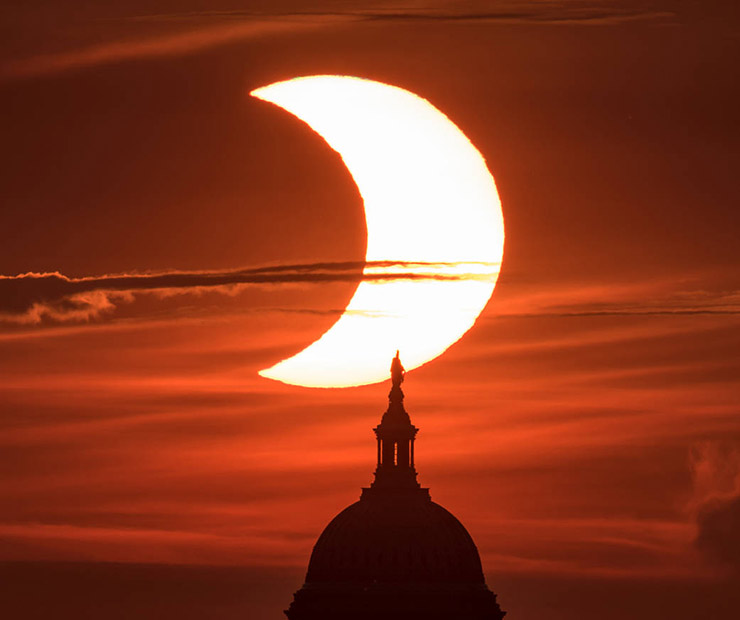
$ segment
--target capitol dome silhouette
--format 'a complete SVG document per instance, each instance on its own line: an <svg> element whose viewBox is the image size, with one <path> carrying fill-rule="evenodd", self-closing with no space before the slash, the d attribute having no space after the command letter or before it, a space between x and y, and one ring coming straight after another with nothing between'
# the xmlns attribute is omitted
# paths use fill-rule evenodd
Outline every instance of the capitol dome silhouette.
<svg viewBox="0 0 740 620"><path fill-rule="evenodd" d="M418 485L414 461L414 442L418 429L413 426L403 404L404 395L400 387L404 374L398 354L391 365L393 386L389 395L389 406L375 430L378 446L377 466L373 485L363 489L360 500L346 508L330 522L318 539L312 553L303 587L295 593L293 602L285 613L291 620L501 620L505 614L486 585L478 552L474 541L460 521L443 507L431 501L429 490Z"/></svg>

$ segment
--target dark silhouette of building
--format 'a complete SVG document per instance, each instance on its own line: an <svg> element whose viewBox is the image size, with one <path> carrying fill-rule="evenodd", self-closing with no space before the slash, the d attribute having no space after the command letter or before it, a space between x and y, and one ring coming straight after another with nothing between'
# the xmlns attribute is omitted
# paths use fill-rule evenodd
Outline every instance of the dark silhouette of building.
<svg viewBox="0 0 740 620"><path fill-rule="evenodd" d="M369 488L363 488L360 500L344 510L331 521L319 538L313 550L304 584L285 613L292 620L501 620L505 614L497 604L496 596L486 585L477 548L463 525L449 512L431 500L428 488L420 488L414 464L414 442L418 429L412 424L403 404L404 395L400 386L404 378L404 371L397 353L391 366L392 382L388 407L375 431L377 438L377 464L374 481Z"/></svg>

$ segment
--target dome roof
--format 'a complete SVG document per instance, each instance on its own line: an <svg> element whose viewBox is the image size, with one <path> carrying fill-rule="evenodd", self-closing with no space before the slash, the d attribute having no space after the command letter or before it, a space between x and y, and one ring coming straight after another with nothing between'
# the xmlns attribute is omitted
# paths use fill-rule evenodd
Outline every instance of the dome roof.
<svg viewBox="0 0 740 620"><path fill-rule="evenodd" d="M417 431L403 405L404 395L400 386L404 379L404 371L397 352L391 366L392 385L388 407L375 431L377 441L377 465L371 487L363 489L360 500L339 513L324 530L314 547L303 587L294 594L294 599L285 613L290 620L447 620L502 620L505 615L498 604L496 595L486 586L477 549L466 529L452 514L431 500L428 489L420 487L415 466L414 444Z"/></svg>
<svg viewBox="0 0 740 620"><path fill-rule="evenodd" d="M431 501L426 489L405 490L399 493L377 489L367 489L360 500L339 513L329 524L319 538L312 553L305 584L338 583L447 583L484 584L484 578L477 548L464 526L449 512L441 506Z"/></svg>

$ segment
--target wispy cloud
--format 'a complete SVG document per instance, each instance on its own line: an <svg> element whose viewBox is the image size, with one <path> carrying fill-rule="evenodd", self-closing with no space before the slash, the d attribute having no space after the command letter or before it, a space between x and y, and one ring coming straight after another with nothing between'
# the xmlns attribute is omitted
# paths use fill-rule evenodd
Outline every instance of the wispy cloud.
<svg viewBox="0 0 740 620"><path fill-rule="evenodd" d="M135 39L114 41L93 45L69 51L39 55L8 62L0 67L0 79L6 79L58 73L71 70L132 60L183 55L238 41L314 28L328 23L309 18L280 18L229 21L216 25L203 26L176 33L169 33Z"/></svg>
<svg viewBox="0 0 740 620"><path fill-rule="evenodd" d="M687 298L683 296L669 297L653 302L631 303L597 303L546 308L537 311L513 313L499 312L492 315L498 317L564 317L598 317L647 316L740 315L740 293L733 292L725 294L701 293L692 298Z"/></svg>
<svg viewBox="0 0 740 620"><path fill-rule="evenodd" d="M369 22L426 23L520 23L543 24L608 25L636 21L675 22L675 12L656 8L627 7L599 2L561 2L502 2L493 10L484 2L478 8L474 3L465 10L446 3L430 3L418 8L403 6L335 11L288 11L260 12L240 10L190 12L169 14L141 15L118 21L176 24L188 28L181 31L120 39L79 48L9 61L0 67L0 80L53 74L78 69L133 60L184 55L235 42L345 24Z"/></svg>
<svg viewBox="0 0 740 620"><path fill-rule="evenodd" d="M135 21L150 22L184 22L208 19L267 19L274 18L313 19L317 20L328 19L349 21L418 22L490 22L513 23L541 23L550 24L563 23L602 24L649 20L673 20L676 16L675 12L654 7L639 7L603 2L578 2L557 0L550 2L499 2L496 7L491 7L491 2L469 3L463 8L448 2L430 2L418 7L388 5L384 7L348 9L337 11L315 10L275 12L271 13L246 10L218 10L195 12L142 15L130 18Z"/></svg>
<svg viewBox="0 0 740 620"><path fill-rule="evenodd" d="M696 536L695 543L697 548L713 560L740 574L740 483L740 445L729 442L707 441L695 445L691 453L691 468L694 480L694 495L689 505L696 523Z"/></svg>
<svg viewBox="0 0 740 620"><path fill-rule="evenodd" d="M476 263L439 263L390 261L354 261L277 265L233 270L173 271L149 273L132 273L73 278L57 272L19 274L14 276L0 276L0 322L29 325L45 323L86 322L112 312L120 305L134 301L137 295L149 294L161 299L181 295L195 295L208 291L231 296L243 292L252 286L311 285L341 282L416 280L456 281L490 279L498 272L499 265ZM687 316L740 316L740 290L714 291L691 287L687 284L646 282L622 284L540 287L532 291L510 281L498 285L506 292L498 294L495 306L487 315L489 319L512 318L545 318ZM332 315L345 313L343 308L284 307L260 305L249 312ZM374 314L379 309L366 309ZM646 289L653 293L646 298Z"/></svg>
<svg viewBox="0 0 740 620"><path fill-rule="evenodd" d="M507 274L504 281L499 283L500 291L493 311L487 315L491 318L564 317L629 317L713 315L740 316L740 290L719 290L706 284L707 275L697 276L695 281L670 279L625 282L541 283L526 283L520 276Z"/></svg>
<svg viewBox="0 0 740 620"><path fill-rule="evenodd" d="M488 278L497 271L497 266L486 267L481 275L480 269L464 272L465 263L430 263L391 261L377 261L366 263L362 261L284 265L225 271L175 271L145 274L124 274L93 277L71 278L58 272L44 273L27 273L14 276L0 276L0 320L19 323L39 323L46 319L59 322L88 320L115 308L118 303L132 301L134 294L148 292L166 296L199 292L204 288L227 294L234 294L247 285L305 284L337 282L412 280L462 280Z"/></svg>

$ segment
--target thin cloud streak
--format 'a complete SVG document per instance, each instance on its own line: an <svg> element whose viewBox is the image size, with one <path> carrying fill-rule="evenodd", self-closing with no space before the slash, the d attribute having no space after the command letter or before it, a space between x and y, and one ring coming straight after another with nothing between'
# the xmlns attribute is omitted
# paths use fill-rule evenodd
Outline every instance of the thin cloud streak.
<svg viewBox="0 0 740 620"><path fill-rule="evenodd" d="M134 294L149 292L164 296L197 292L208 289L227 294L234 294L246 285L307 284L338 282L413 280L453 281L492 278L499 266L476 263L435 263L384 261L366 262L362 261L289 265L222 271L176 271L148 274L126 274L95 277L71 278L58 272L21 274L14 276L0 276L0 319L8 322L37 324L46 319L59 322L87 320L98 317L101 313L114 310L117 304L133 300ZM471 273L449 273L449 267L470 267Z"/></svg>
<svg viewBox="0 0 740 620"><path fill-rule="evenodd" d="M489 279L499 270L499 265L478 263L436 263L393 261L346 261L266 266L246 269L211 271L176 271L140 274L136 273L76 278L70 278L58 272L21 274L14 276L0 276L0 323L23 325L50 323L88 322L114 311L120 304L133 302L137 295L148 294L161 299L182 295L198 295L206 291L232 296L243 292L252 286L270 286L324 284L367 281L422 280L452 281ZM661 283L662 293L644 301L644 286L657 286L656 282L573 287L566 285L532 293L520 288L517 282L498 283L507 291L497 293L496 302L484 316L483 320L557 318L682 317L722 316L732 318L740 315L740 291L731 290L717 291L692 289L688 282ZM261 306L246 308L238 314L343 315L345 308L316 308L304 305L295 307ZM368 309L360 313L376 316L378 310Z"/></svg>
<svg viewBox="0 0 740 620"><path fill-rule="evenodd" d="M636 21L651 21L659 23L676 23L677 15L672 11L628 9L616 6L570 6L559 3L540 4L535 7L515 3L495 11L458 11L448 8L425 8L415 11L403 7L383 10L318 11L261 13L249 11L209 11L178 14L147 15L135 16L127 21L181 23L206 21L209 25L181 32L130 40L123 40L94 45L70 51L39 55L11 61L0 67L0 80L39 76L133 60L185 55L236 42L268 36L354 23L373 22L426 23L442 22L511 24L516 23L577 25L611 25ZM226 22L216 25L210 25L215 18Z"/></svg>
<svg viewBox="0 0 740 620"><path fill-rule="evenodd" d="M411 22L482 22L564 24L611 24L647 20L673 20L677 16L675 12L663 10L644 10L611 6L569 6L561 2L549 3L540 3L533 7L531 3L511 3L496 10L457 10L448 6L441 8L426 7L415 10L404 7L370 10L322 11L301 11L266 13L241 10L213 11L144 15L133 17L132 21L151 22L177 22L207 19L263 19L267 18L330 19L356 21Z"/></svg>
<svg viewBox="0 0 740 620"><path fill-rule="evenodd" d="M684 316L722 315L731 316L740 315L740 291L731 289L708 290L689 280L664 281L646 280L641 282L570 285L566 283L556 286L528 286L512 278L510 282L500 282L498 286L509 288L508 295L498 299L494 311L486 315L488 319L511 318L554 318Z"/></svg>
<svg viewBox="0 0 740 620"><path fill-rule="evenodd" d="M265 36L310 29L329 25L326 21L318 22L309 18L300 19L295 17L282 19L276 18L235 22L177 33L126 41L116 41L91 46L71 51L34 56L26 59L11 61L0 68L0 79L7 79L54 74L66 71L133 60L185 55L237 41L252 39Z"/></svg>

